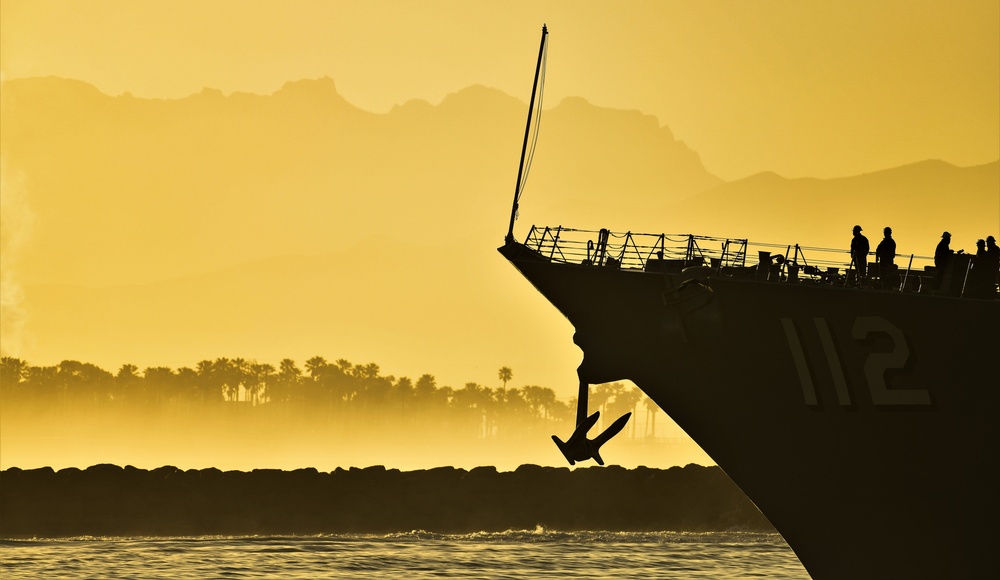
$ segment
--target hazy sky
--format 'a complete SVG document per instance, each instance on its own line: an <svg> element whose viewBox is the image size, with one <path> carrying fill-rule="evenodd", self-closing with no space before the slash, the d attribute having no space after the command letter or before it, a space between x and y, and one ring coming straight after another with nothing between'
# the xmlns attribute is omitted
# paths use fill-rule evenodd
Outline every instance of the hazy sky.
<svg viewBox="0 0 1000 580"><path fill-rule="evenodd" d="M225 0L169 1L110 0L81 2L4 0L0 22L0 69L5 79L54 75L83 80L114 96L127 91L141 97L180 97L208 88L269 94L289 80L330 76L350 103L378 113L417 97L436 103L447 94L478 82L527 100L540 27L546 21L552 32L546 97L551 105L566 96L581 96L601 105L651 113L702 156L708 170L727 180L770 169L791 178L848 176L936 157L961 166L989 162L1000 156L1000 1L807 1L531 2L377 1L369 2Z"/></svg>

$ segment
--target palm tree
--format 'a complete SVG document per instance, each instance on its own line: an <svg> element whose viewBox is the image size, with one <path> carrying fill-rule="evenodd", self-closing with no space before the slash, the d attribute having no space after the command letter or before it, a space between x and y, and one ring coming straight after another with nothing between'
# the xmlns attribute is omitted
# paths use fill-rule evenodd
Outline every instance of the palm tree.
<svg viewBox="0 0 1000 580"><path fill-rule="evenodd" d="M360 365L353 367L356 373L359 378L368 379L374 379L378 377L380 372L380 366L373 362L366 365Z"/></svg>
<svg viewBox="0 0 1000 580"><path fill-rule="evenodd" d="M546 407L551 419L557 422L572 424L575 420L577 401L576 397L571 398L568 402L564 402L557 400L553 397L551 404Z"/></svg>
<svg viewBox="0 0 1000 580"><path fill-rule="evenodd" d="M540 414L542 420L547 421L550 417L550 413L555 404L556 398L555 393L552 389L531 385L527 385L522 390L525 398L529 405L532 416L536 417Z"/></svg>
<svg viewBox="0 0 1000 580"><path fill-rule="evenodd" d="M216 373L217 366L213 361L205 359L199 362L196 367L196 372L198 376L197 386L201 402L217 402L222 400L222 390L220 385L216 382L217 378Z"/></svg>
<svg viewBox="0 0 1000 580"><path fill-rule="evenodd" d="M542 419L547 421L551 416L551 412L556 402L556 396L554 390L544 387L534 386L530 387L524 387L525 395L533 405L534 409L542 411Z"/></svg>
<svg viewBox="0 0 1000 580"><path fill-rule="evenodd" d="M60 382L62 386L65 397L78 403L91 401L96 399L102 373L108 373L91 364L72 360L64 360L58 365Z"/></svg>
<svg viewBox="0 0 1000 580"><path fill-rule="evenodd" d="M26 362L17 358L4 356L0 361L0 388L5 396L13 393L19 390L19 386L27 374L28 366Z"/></svg>
<svg viewBox="0 0 1000 580"><path fill-rule="evenodd" d="M273 401L286 402L293 398L297 395L296 388L302 376L302 371L297 366L294 360L287 358L280 361L278 374L276 384L268 386L267 398Z"/></svg>
<svg viewBox="0 0 1000 580"><path fill-rule="evenodd" d="M430 410L435 403L437 387L436 380L432 375L424 374L415 382L413 391L414 409L420 413L425 413Z"/></svg>
<svg viewBox="0 0 1000 580"><path fill-rule="evenodd" d="M252 362L249 365L249 377L245 388L247 393L247 397L250 403L255 406L261 403L262 393L266 393L267 386L275 374L275 368L271 364Z"/></svg>
<svg viewBox="0 0 1000 580"><path fill-rule="evenodd" d="M650 436L655 439L655 420L659 407L649 396L643 396L642 403L647 412L647 425L652 427ZM650 416L653 420L650 421ZM648 427L646 432L649 432Z"/></svg>
<svg viewBox="0 0 1000 580"><path fill-rule="evenodd" d="M431 394L431 398L429 402L434 413L433 418L441 418L446 411L453 400L455 391L448 386L433 389Z"/></svg>
<svg viewBox="0 0 1000 580"><path fill-rule="evenodd" d="M470 418L478 437L489 437L490 425L487 414L492 407L492 393L489 388L483 387L475 383L471 382L466 384L463 388L454 392L452 400L453 408L457 409L460 415Z"/></svg>
<svg viewBox="0 0 1000 580"><path fill-rule="evenodd" d="M378 365L371 364L354 368L360 369L364 376L361 380L362 388L356 396L360 403L362 411L372 413L374 418L380 418L386 407L392 393L392 382L390 377L379 377L376 370ZM376 373L370 376L371 371Z"/></svg>
<svg viewBox="0 0 1000 580"><path fill-rule="evenodd" d="M54 366L37 367L33 366L27 369L25 377L25 381L26 393L30 396L37 396L53 401L58 382L58 367Z"/></svg>
<svg viewBox="0 0 1000 580"><path fill-rule="evenodd" d="M141 378L139 375L139 370L137 366L133 364L123 364L115 376L115 382L116 386L113 393L113 398L120 401L125 398L127 393L132 390L132 388Z"/></svg>
<svg viewBox="0 0 1000 580"><path fill-rule="evenodd" d="M164 394L172 389L175 377L174 372L170 367L147 367L143 373L143 389L146 402L159 405Z"/></svg>
<svg viewBox="0 0 1000 580"><path fill-rule="evenodd" d="M280 361L279 366L279 376L289 379L301 377L302 373L293 359L285 358Z"/></svg>
<svg viewBox="0 0 1000 580"><path fill-rule="evenodd" d="M503 388L506 389L506 385L508 381L512 379L512 370L506 366L502 366L498 372L498 376L503 383Z"/></svg>
<svg viewBox="0 0 1000 580"><path fill-rule="evenodd" d="M353 366L351 362L342 358L335 361L336 366L340 369L342 373L346 375L350 375L352 370Z"/></svg>
<svg viewBox="0 0 1000 580"><path fill-rule="evenodd" d="M418 397L427 400L433 395L437 388L436 384L436 380L434 376L429 374L423 374L418 380L415 386L416 393Z"/></svg>
<svg viewBox="0 0 1000 580"><path fill-rule="evenodd" d="M305 367L310 376L313 381L317 381L323 369L327 365L327 361L322 356L315 356L305 361Z"/></svg>
<svg viewBox="0 0 1000 580"><path fill-rule="evenodd" d="M605 408L607 402L612 396L612 390L609 384L597 384L590 390L588 398L588 407L587 414L590 414L590 409L601 412L601 418L600 422L603 427L606 415Z"/></svg>
<svg viewBox="0 0 1000 580"><path fill-rule="evenodd" d="M407 411L411 406L411 402L415 397L415 390L412 381L407 377L402 377L393 384L390 391L399 404L399 408L401 421L406 420Z"/></svg>
<svg viewBox="0 0 1000 580"><path fill-rule="evenodd" d="M232 370L235 380L230 386L231 400L239 402L241 388L245 392L250 382L252 374L251 367L251 361L241 358L236 358L231 361L233 365ZM249 400L249 394L245 393L245 400Z"/></svg>
<svg viewBox="0 0 1000 580"><path fill-rule="evenodd" d="M615 396L614 401L607 405L610 415L609 419L629 412L635 415L635 409L640 399L643 395L642 391L634 387L627 388L619 383L614 383L620 387ZM632 433L631 438L635 438L635 428L636 420L633 418L631 422Z"/></svg>
<svg viewBox="0 0 1000 580"><path fill-rule="evenodd" d="M517 426L521 425L527 419L531 419L535 418L533 411L525 397L522 389L514 388L506 391L503 403L504 420L507 425L514 425L513 434L516 435L518 431Z"/></svg>
<svg viewBox="0 0 1000 580"><path fill-rule="evenodd" d="M61 392L61 398L66 399L79 395L80 386L82 377L82 363L74 360L64 360L58 364L59 385Z"/></svg>
<svg viewBox="0 0 1000 580"><path fill-rule="evenodd" d="M139 370L137 366L133 364L123 364L118 371L115 379L127 381L138 379L140 378L138 372Z"/></svg>
<svg viewBox="0 0 1000 580"><path fill-rule="evenodd" d="M180 398L184 400L185 404L189 404L192 401L197 399L199 378L197 372L193 369L189 367L179 367L176 372L175 384Z"/></svg>
<svg viewBox="0 0 1000 580"><path fill-rule="evenodd" d="M328 373L330 366L326 360L320 356L315 356L306 360L304 364L305 370L308 374L308 378L303 383L303 401L307 407L317 411L320 406L328 407L333 403L325 396L329 394L325 391L321 382Z"/></svg>
<svg viewBox="0 0 1000 580"><path fill-rule="evenodd" d="M211 363L211 371L210 375L212 378L213 390L217 389L224 401L232 390L232 384L237 384L238 378L234 370L234 363L225 357L220 357Z"/></svg>

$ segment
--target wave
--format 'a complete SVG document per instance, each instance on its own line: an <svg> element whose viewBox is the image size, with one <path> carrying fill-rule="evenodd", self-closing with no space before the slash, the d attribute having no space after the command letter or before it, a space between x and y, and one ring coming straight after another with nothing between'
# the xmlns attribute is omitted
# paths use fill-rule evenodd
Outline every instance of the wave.
<svg viewBox="0 0 1000 580"><path fill-rule="evenodd" d="M661 531L612 531L608 530L576 531L551 530L539 525L532 529L510 529L503 531L479 531L455 534L436 533L424 530L415 530L383 534L359 534L258 535L133 536L80 536L48 539L44 538L8 539L0 540L0 546L19 547L87 542L204 542L256 544L285 543L290 541L353 542L418 542L423 541L469 543L549 543L571 544L575 543L626 544L784 544L782 537L778 533L746 531L698 532Z"/></svg>

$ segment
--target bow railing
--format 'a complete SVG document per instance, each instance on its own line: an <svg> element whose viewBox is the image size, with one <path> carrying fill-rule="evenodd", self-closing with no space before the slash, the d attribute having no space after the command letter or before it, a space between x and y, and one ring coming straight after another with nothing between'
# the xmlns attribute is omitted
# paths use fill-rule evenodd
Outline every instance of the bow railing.
<svg viewBox="0 0 1000 580"><path fill-rule="evenodd" d="M524 245L554 262L647 271L678 272L691 266L710 269L719 275L750 276L760 279L789 281L806 280L845 284L858 283L858 265L853 261L849 250L785 244L754 242L746 239L686 234L656 234L577 229L562 227L532 226ZM932 257L896 254L894 263L888 271L892 278L883 284L878 278L882 272L876 267L874 254L868 254L862 283L877 283L886 289L916 291L925 291L932 286L936 274Z"/></svg>

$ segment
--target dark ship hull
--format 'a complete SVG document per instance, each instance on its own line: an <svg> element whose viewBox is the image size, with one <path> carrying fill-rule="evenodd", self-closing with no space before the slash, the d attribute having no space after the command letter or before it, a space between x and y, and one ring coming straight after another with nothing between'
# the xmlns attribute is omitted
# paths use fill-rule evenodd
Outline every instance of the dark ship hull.
<svg viewBox="0 0 1000 580"><path fill-rule="evenodd" d="M669 272L652 268L624 269L614 262L573 263L509 239L499 251L575 326L574 340L584 353L579 380L589 385L628 378L644 391L715 460L773 523L814 578L929 578L980 577L993 570L998 504L996 411L1000 388L1000 301L872 290L790 280L770 281L721 274L723 269L691 268Z"/></svg>

